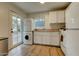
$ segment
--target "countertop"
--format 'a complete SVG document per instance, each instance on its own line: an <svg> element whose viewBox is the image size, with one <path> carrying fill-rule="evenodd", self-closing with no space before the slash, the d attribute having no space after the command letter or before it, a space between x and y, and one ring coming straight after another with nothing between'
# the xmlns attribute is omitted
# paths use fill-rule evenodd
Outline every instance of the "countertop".
<svg viewBox="0 0 79 59"><path fill-rule="evenodd" d="M0 41L2 40L9 39L5 37L0 37Z"/></svg>
<svg viewBox="0 0 79 59"><path fill-rule="evenodd" d="M33 31L40 32L59 32L59 29L37 29Z"/></svg>

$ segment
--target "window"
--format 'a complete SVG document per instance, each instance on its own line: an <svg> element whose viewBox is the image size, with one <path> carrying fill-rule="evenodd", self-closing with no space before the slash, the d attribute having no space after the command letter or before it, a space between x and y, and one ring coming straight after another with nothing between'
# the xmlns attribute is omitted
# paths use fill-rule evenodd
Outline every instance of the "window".
<svg viewBox="0 0 79 59"><path fill-rule="evenodd" d="M44 27L44 22L45 24L44 19L37 19L33 21L35 22L34 23L35 29L43 29Z"/></svg>

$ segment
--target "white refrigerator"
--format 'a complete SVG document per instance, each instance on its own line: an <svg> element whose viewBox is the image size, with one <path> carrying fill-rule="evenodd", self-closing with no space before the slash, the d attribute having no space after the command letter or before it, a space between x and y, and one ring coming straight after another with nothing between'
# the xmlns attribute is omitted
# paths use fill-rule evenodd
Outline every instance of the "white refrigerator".
<svg viewBox="0 0 79 59"><path fill-rule="evenodd" d="M66 54L64 55L73 56L79 56L79 9L78 5L79 7L79 3L71 3L69 7L67 8L65 14L66 12L66 18L65 16L66 20L66 29L64 33L64 40L63 40L65 48L66 48Z"/></svg>

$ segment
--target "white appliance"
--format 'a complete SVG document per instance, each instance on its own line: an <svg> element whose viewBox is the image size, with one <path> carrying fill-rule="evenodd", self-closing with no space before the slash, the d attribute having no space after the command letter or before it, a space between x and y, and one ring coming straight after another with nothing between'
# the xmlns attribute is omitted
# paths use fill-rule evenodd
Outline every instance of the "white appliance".
<svg viewBox="0 0 79 59"><path fill-rule="evenodd" d="M24 32L23 35L23 43L26 44L32 44L32 32Z"/></svg>
<svg viewBox="0 0 79 59"><path fill-rule="evenodd" d="M79 12L78 14L79 10L79 6L78 8L79 4L79 3L71 3L69 7L67 8L66 13L66 18L65 16L66 20L66 31L64 33L64 37L63 44L65 47L66 52L65 55L72 56L79 56Z"/></svg>
<svg viewBox="0 0 79 59"><path fill-rule="evenodd" d="M23 23L24 25L23 38L23 43L26 44L32 44L32 38L33 40L32 35L31 23L32 25L31 20L32 19L27 18L29 19L25 19Z"/></svg>

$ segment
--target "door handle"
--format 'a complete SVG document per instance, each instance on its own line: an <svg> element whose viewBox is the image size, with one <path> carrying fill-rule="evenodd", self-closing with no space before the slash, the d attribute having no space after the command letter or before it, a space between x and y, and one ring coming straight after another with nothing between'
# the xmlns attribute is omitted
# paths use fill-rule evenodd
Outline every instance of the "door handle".
<svg viewBox="0 0 79 59"><path fill-rule="evenodd" d="M13 31L10 32L13 33Z"/></svg>
<svg viewBox="0 0 79 59"><path fill-rule="evenodd" d="M13 29L11 29L11 33L13 33Z"/></svg>

